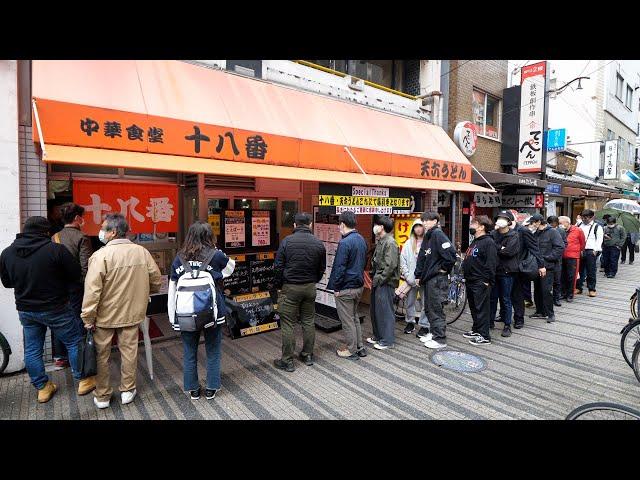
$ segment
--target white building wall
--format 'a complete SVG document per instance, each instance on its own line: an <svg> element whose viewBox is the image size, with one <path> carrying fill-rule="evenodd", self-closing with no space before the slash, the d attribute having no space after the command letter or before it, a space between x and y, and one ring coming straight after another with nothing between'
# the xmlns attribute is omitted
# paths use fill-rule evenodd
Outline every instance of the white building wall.
<svg viewBox="0 0 640 480"><path fill-rule="evenodd" d="M17 89L17 60L1 60L0 65L0 95L2 108L0 108L0 178L2 178L2 189L0 193L0 250L4 249L10 245L15 238L16 233L20 231L19 152ZM0 330L7 339L12 350L7 372L12 372L24 368L24 354L22 332L15 306L13 290L0 287Z"/></svg>

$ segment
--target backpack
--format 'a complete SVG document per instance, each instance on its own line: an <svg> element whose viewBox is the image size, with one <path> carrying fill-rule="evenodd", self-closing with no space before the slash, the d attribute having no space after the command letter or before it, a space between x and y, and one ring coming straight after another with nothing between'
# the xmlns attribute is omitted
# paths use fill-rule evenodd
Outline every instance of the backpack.
<svg viewBox="0 0 640 480"><path fill-rule="evenodd" d="M224 319L217 320L218 307L215 283L210 273L205 270L215 253L213 249L207 256L200 267L194 270L179 254L178 257L186 273L179 278L176 285L175 319L179 325L180 331L197 332L203 329L224 323ZM204 267L205 271L201 271Z"/></svg>

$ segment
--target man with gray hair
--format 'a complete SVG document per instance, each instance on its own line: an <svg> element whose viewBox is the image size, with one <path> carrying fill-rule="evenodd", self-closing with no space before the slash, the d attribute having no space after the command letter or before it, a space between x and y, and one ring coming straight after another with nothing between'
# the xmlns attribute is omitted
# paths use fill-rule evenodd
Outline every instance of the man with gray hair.
<svg viewBox="0 0 640 480"><path fill-rule="evenodd" d="M109 407L112 390L110 383L109 361L113 335L117 333L119 350L121 354L121 399L123 404L131 403L136 395L136 384L138 333L139 324L145 319L150 293L159 291L161 283L160 271L149 251L126 238L129 228L125 218L119 214L111 214L106 217L99 233L99 240L106 245L94 253L89 260L81 316L87 330L93 330L97 356L97 372L94 404L100 409Z"/></svg>

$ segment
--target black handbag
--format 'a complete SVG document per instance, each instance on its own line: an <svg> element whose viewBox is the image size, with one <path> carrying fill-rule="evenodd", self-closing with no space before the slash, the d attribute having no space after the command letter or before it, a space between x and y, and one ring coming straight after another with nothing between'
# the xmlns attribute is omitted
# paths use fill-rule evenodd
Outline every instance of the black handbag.
<svg viewBox="0 0 640 480"><path fill-rule="evenodd" d="M519 270L522 275L529 280L534 280L539 277L538 265L535 257L530 253L532 252L527 252L527 254L524 258L520 260L519 265Z"/></svg>
<svg viewBox="0 0 640 480"><path fill-rule="evenodd" d="M96 350L92 331L87 331L85 338L79 341L78 346L78 367L81 374L81 378L91 377L97 375L97 365Z"/></svg>

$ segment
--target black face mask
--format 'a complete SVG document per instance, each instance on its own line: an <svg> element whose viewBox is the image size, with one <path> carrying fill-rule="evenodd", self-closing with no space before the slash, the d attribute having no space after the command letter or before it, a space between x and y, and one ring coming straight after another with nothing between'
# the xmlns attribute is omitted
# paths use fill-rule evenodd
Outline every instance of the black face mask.
<svg viewBox="0 0 640 480"><path fill-rule="evenodd" d="M469 233L474 236L475 236L476 232L476 229L474 228L469 228Z"/></svg>

